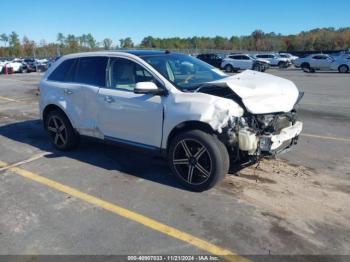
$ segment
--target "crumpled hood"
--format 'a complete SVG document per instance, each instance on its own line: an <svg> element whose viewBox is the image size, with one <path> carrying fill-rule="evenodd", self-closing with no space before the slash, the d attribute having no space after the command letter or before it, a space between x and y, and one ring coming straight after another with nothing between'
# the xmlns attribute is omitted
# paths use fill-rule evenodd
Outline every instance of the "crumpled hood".
<svg viewBox="0 0 350 262"><path fill-rule="evenodd" d="M299 91L292 81L268 74L249 70L242 72L242 73L213 82L210 84L218 84L227 86L242 99L242 101L248 111L254 114L260 114L280 112L288 112L292 110L299 96Z"/></svg>

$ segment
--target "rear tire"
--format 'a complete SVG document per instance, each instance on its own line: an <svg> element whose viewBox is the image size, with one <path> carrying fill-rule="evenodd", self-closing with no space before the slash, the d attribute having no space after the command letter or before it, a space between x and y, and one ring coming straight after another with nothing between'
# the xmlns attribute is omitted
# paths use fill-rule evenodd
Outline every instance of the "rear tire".
<svg viewBox="0 0 350 262"><path fill-rule="evenodd" d="M338 68L339 73L347 73L349 71L349 67L346 65L340 65Z"/></svg>
<svg viewBox="0 0 350 262"><path fill-rule="evenodd" d="M54 110L49 112L45 120L45 129L52 145L56 148L63 151L72 149L78 146L80 139L79 134L77 134L66 115L62 111L58 110Z"/></svg>
<svg viewBox="0 0 350 262"><path fill-rule="evenodd" d="M215 136L200 130L192 130L180 134L174 137L170 144L168 157L169 165L173 173L180 183L190 190L199 192L210 189L223 179L228 172L229 166L229 157L228 152L224 144Z"/></svg>
<svg viewBox="0 0 350 262"><path fill-rule="evenodd" d="M229 64L224 67L225 72L230 73L234 72L234 69L232 65Z"/></svg>

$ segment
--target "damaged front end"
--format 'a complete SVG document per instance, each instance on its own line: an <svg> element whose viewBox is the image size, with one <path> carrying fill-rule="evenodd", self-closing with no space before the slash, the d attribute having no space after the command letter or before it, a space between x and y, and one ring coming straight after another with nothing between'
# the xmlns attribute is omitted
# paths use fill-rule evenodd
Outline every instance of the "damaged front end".
<svg viewBox="0 0 350 262"><path fill-rule="evenodd" d="M238 134L239 149L242 151L246 151L249 155L255 155L274 156L282 153L288 150L293 145L297 143L298 137L302 130L302 123L296 120L296 112L294 109L293 111L286 113L266 114L260 115L253 115L251 114L245 117L241 118Z"/></svg>
<svg viewBox="0 0 350 262"><path fill-rule="evenodd" d="M273 157L289 150L293 145L297 144L298 138L302 130L302 123L296 119L296 111L294 110L287 113L266 114L260 115L247 114L243 117L234 119L234 121L230 122L220 135L220 139L224 142L229 150L232 157L237 161L246 156L249 156L255 159L262 157Z"/></svg>
<svg viewBox="0 0 350 262"><path fill-rule="evenodd" d="M230 120L219 136L230 151L231 156L238 161L245 156L250 156L256 159L260 157L272 157L287 151L296 144L303 127L302 122L297 121L297 105L304 94L296 90L297 94L289 81L284 86L284 91L278 93L278 89L274 87L277 93L273 93L267 94L269 90L264 86L266 92L260 92L259 96L255 96L251 95L244 97L228 84L222 83L209 83L200 87L196 92L200 92L222 97L233 100L243 108L244 112L243 116L234 118ZM283 80L277 79L283 89ZM279 105L282 99L287 102L280 106ZM267 112L269 107L272 112ZM238 90L243 93L244 89ZM255 89L249 86L250 90ZM271 82L267 85L271 86ZM289 103L288 107L285 106Z"/></svg>

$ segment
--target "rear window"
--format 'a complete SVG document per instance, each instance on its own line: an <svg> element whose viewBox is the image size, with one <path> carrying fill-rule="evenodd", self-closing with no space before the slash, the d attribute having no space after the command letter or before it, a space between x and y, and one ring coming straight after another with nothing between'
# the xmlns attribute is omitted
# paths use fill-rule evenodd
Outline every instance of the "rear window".
<svg viewBox="0 0 350 262"><path fill-rule="evenodd" d="M63 62L52 72L48 78L48 80L54 81L65 82L71 82L73 81L73 77L74 69L77 59L68 59Z"/></svg>
<svg viewBox="0 0 350 262"><path fill-rule="evenodd" d="M75 82L92 85L96 86L105 87L106 77L106 70L108 58L106 57L83 57L85 58L80 58L79 61L74 82Z"/></svg>

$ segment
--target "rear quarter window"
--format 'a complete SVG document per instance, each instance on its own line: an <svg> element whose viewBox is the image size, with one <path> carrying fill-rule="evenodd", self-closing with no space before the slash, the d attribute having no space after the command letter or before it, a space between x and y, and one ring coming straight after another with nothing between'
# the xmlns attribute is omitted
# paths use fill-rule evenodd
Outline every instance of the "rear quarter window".
<svg viewBox="0 0 350 262"><path fill-rule="evenodd" d="M67 82L71 82L73 81L75 65L76 65L77 59L69 59L64 61L49 75L48 80L52 81Z"/></svg>
<svg viewBox="0 0 350 262"><path fill-rule="evenodd" d="M84 57L79 59L74 82L75 82L92 85L101 87L105 87L106 77L106 70L108 58L106 57Z"/></svg>

